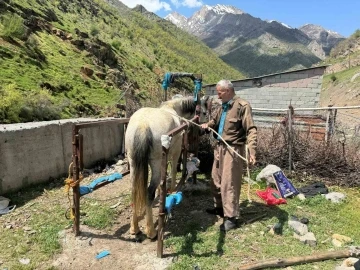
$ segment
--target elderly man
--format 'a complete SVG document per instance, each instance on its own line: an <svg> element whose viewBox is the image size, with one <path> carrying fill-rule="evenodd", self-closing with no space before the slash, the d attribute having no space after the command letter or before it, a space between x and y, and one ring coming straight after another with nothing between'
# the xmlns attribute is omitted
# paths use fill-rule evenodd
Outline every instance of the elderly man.
<svg viewBox="0 0 360 270"><path fill-rule="evenodd" d="M212 169L212 176L211 187L214 199L215 208L205 210L210 214L219 215L224 217L224 221L220 228L223 232L236 228L236 220L239 215L239 201L244 161L228 148L222 140L226 141L234 150L242 156L245 156L245 144L248 144L249 154L249 160L250 164L255 164L256 160L257 130L253 122L251 106L248 102L236 96L233 85L229 80L222 80L217 83L216 88L218 96L222 103L215 115L208 123L202 124L202 128L206 129L210 127L216 131L221 137L215 135L218 141L214 151L214 161Z"/></svg>

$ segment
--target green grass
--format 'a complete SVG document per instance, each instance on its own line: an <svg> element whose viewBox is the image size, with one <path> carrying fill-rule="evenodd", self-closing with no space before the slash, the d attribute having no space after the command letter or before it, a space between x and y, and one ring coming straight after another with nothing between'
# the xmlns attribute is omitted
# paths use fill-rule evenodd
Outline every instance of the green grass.
<svg viewBox="0 0 360 270"><path fill-rule="evenodd" d="M0 217L0 245L1 249L0 260L3 263L0 268L17 269L38 269L40 265L44 266L44 262L49 262L53 257L61 251L59 232L72 226L71 220L66 220L65 215L66 209L69 207L68 200L63 188L62 181L58 179L55 184L43 184L36 187L31 187L12 194L7 194L6 197L10 198L17 207L14 212ZM110 228L114 221L117 211L109 207L113 201L107 201L103 202L92 199L87 199L81 198L81 224L97 229L103 229ZM26 265L22 265L18 260L24 258L30 259L30 264ZM124 202L130 202L129 196L124 196ZM12 228L8 228L9 224Z"/></svg>
<svg viewBox="0 0 360 270"><path fill-rule="evenodd" d="M157 96L161 94L160 83L165 72L186 72L203 74L204 83L213 83L222 78L240 79L243 75L220 60L213 51L195 38L168 22L149 20L140 14L125 7L112 7L104 0L95 1L85 0L80 3L67 0L61 1L32 0L27 2L14 0L9 3L17 14L26 19L28 9L33 11L44 20L47 9L53 11L58 19L47 23L71 35L73 40L82 39L75 34L75 27L91 36L85 39L87 43L95 43L96 38L110 46L118 64L114 66L103 65L97 61L101 54L77 49L69 40L65 41L53 34L43 30L34 31L30 36L19 39L15 34L7 33L6 20L1 18L11 18L15 15L10 11L4 11L0 16L0 67L2 74L0 81L1 88L12 84L17 92L21 94L25 102L30 94L35 104L26 104L17 107L40 107L40 87L40 83L48 83L57 89L65 85L68 89L60 91L49 91L49 105L55 113L41 119L28 113L27 117L22 117L21 110L14 110L15 103L8 108L0 108L0 123L7 123L34 121L85 116L105 116L117 114L116 104L126 102L119 99L126 86L112 83L108 79L102 80L94 76L90 78L81 74L80 67L86 66L105 75L110 69L117 69L128 84L132 83L137 86L135 94L143 97L145 103L151 101L153 106L159 103ZM177 89L193 91L193 85L189 83L184 85L174 85ZM0 90L0 98L4 95ZM92 14L96 9L97 15Z"/></svg>
<svg viewBox="0 0 360 270"><path fill-rule="evenodd" d="M189 212L194 210L203 211L205 201L211 205L210 191L192 192L184 193L184 205L176 208L172 222L165 229L171 233L165 239L166 253L170 253L175 257L174 262L170 265L170 269L192 269L196 266L200 269L235 269L242 264L262 260L314 254L335 249L331 243L331 235L336 233L348 236L354 240L353 245L360 245L360 228L358 224L360 217L360 189L342 189L331 186L331 190L345 193L348 197L343 203L334 204L320 196L302 201L295 199L288 199L288 204L275 207L266 207L256 196L252 188L251 197L254 202L249 204L245 201L241 202L242 220L244 221L266 213L263 219L247 224L242 224L239 228L224 235L219 231L218 224L208 220L205 214L198 214L191 219ZM2 250L0 255L1 267L11 269L38 269L40 265L51 265L53 256L61 252L59 232L72 226L72 222L63 217L69 203L60 179L55 182L25 189L15 193L6 195L18 208L12 213L0 217L0 246ZM115 201L90 198L81 198L81 224L97 229L106 230L111 229L121 206L116 210L109 208ZM318 244L315 248L305 245L293 238L293 232L287 227L287 220L291 214L300 217L306 217L310 220L309 230L315 234ZM329 270L334 268L340 261L329 260L305 265L291 266L294 270L309 269L316 265L320 269ZM284 223L282 235L272 235L267 232L267 226L278 222ZM126 193L122 201L125 206L130 203L130 195ZM19 260L23 258L30 258L30 265L21 265ZM242 187L242 199L246 198L247 184ZM198 182L208 182L203 175L199 175ZM253 172L252 176L254 179L257 172ZM13 228L6 228L11 224Z"/></svg>
<svg viewBox="0 0 360 270"><path fill-rule="evenodd" d="M288 204L277 207L267 207L262 204L248 205L244 212L251 210L266 211L267 215L265 219L249 224L244 224L239 228L224 235L220 233L218 227L214 225L202 229L199 223L190 222L183 228L183 235L172 236L165 241L167 247L177 255L177 259L170 269L190 269L197 265L201 269L234 269L243 263L255 262L265 259L271 259L307 255L334 249L330 239L333 233L338 233L351 237L354 241L353 245L360 245L360 228L358 224L360 217L358 210L360 206L358 189L340 190L347 194L347 200L340 204L334 204L319 196L307 200L303 202L297 199L289 199ZM315 248L305 245L293 238L293 231L288 228L286 221L289 215L295 215L299 217L306 217L310 219L309 230L315 234L318 244ZM293 269L310 269L315 265L322 269L333 269L339 262L330 260L306 265L292 266ZM267 232L266 226L280 222L284 222L283 235L272 235ZM245 221L247 216L244 216Z"/></svg>
<svg viewBox="0 0 360 270"><path fill-rule="evenodd" d="M339 85L337 84L345 83L348 85L352 84L350 83L351 79L355 74L360 73L360 66L356 66L358 67L353 67L349 69L344 70L340 72L337 72L333 74L328 74L324 76L323 81L323 89L325 89L329 87L332 84ZM359 77L352 83L354 84L358 84L360 79ZM333 82L331 78L333 76L337 77L335 78L337 79Z"/></svg>

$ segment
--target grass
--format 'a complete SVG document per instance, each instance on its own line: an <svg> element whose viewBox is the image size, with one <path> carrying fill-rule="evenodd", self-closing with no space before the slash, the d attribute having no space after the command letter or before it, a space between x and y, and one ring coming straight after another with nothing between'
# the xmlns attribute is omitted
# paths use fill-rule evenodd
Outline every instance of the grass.
<svg viewBox="0 0 360 270"><path fill-rule="evenodd" d="M356 66L349 69L343 70L343 71L332 74L325 75L323 81L323 89L324 89L328 88L331 84L335 84L346 83L349 85L351 84L350 81L352 77L356 74L360 72L360 66ZM337 79L333 82L331 78L331 76L335 76L336 78ZM359 79L357 78L354 83L358 83Z"/></svg>
<svg viewBox="0 0 360 270"><path fill-rule="evenodd" d="M52 265L49 262L53 256L61 252L61 245L59 241L59 232L72 226L71 220L67 220L64 215L68 207L68 200L63 188L62 181L59 180L54 183L44 184L19 191L11 194L7 194L6 197L12 200L11 205L15 204L17 207L14 212L0 217L0 246L1 250L0 259L0 269L33 269L37 269L41 266L45 269L53 269L45 265ZM100 202L93 199L87 199L81 198L81 224L98 229L103 229L111 227L118 211L109 207L113 201ZM18 261L23 258L31 259L29 265L23 265ZM126 205L130 200L130 196L126 195L124 201Z"/></svg>
<svg viewBox="0 0 360 270"><path fill-rule="evenodd" d="M239 228L224 235L219 232L218 225L213 225L206 228L202 227L200 223L190 222L184 227L183 235L172 236L166 239L166 247L177 255L177 260L170 269L190 269L196 266L200 269L236 269L239 265L266 259L271 259L307 255L334 249L331 243L332 234L337 233L351 237L354 241L353 245L360 245L360 228L358 224L360 217L358 210L360 206L359 193L358 189L339 190L346 194L348 199L342 204L334 204L319 196L307 200L303 202L297 199L289 199L288 204L277 207L267 207L260 203L255 202L243 208L243 212L254 210L267 214L263 220L248 224L244 224ZM289 215L294 215L300 217L307 217L310 221L309 230L315 234L318 243L316 247L305 245L293 238L293 231L287 227L287 220ZM293 269L308 269L316 265L320 269L333 269L339 262L330 260L306 265L292 266ZM278 222L283 223L283 232L281 236L269 234L266 229L268 225L273 225ZM246 196L244 187L242 197ZM245 214L244 219L249 218Z"/></svg>
<svg viewBox="0 0 360 270"><path fill-rule="evenodd" d="M204 202L212 203L208 190L188 193L184 193L185 198L183 207L177 207L173 217L177 227L171 222L166 229L171 234L165 238L165 250L175 256L174 262L169 269L226 269L235 269L242 264L273 258L307 255L335 249L331 243L331 235L337 233L351 237L354 241L352 245L360 245L360 228L358 224L360 217L359 209L360 205L360 189L341 189L333 186L331 190L345 193L348 197L344 203L334 204L319 196L303 201L296 199L289 199L288 204L275 207L268 207L261 203L252 190L251 197L254 201L250 204L243 200L241 206L244 221L264 213L266 217L261 220L243 225L239 228L224 235L218 229L219 222L211 221L206 221L207 215L200 214L193 218L189 216L193 210L202 211L204 207ZM50 269L53 256L61 252L61 246L59 240L59 232L71 226L72 222L64 218L64 214L68 206L68 202L61 179L51 183L25 189L15 193L6 195L18 208L12 213L0 217L0 246L2 251L0 256L1 266L10 269ZM104 230L111 229L120 209L114 210L109 207L115 201L107 200L98 200L90 197L81 200L81 224L94 228ZM309 230L315 234L318 244L315 248L305 245L293 238L293 232L287 227L287 220L290 214L300 217L307 217L310 221ZM332 269L340 262L333 260L291 267L296 270L307 269L316 266L320 269ZM273 235L267 232L267 226L279 222L283 223L283 235ZM18 261L23 258L30 258L30 264L24 266ZM123 205L130 203L130 195L126 193ZM245 198L247 187L244 183L241 198ZM199 175L198 179L201 183L206 181L204 175ZM253 179L257 171L252 174Z"/></svg>

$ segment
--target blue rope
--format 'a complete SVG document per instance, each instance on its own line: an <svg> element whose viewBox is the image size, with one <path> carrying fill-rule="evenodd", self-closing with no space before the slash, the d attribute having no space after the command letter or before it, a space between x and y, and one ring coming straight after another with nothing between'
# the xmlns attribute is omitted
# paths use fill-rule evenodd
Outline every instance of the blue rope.
<svg viewBox="0 0 360 270"><path fill-rule="evenodd" d="M196 102L198 97L198 93L201 91L202 85L202 81L198 79L195 79L194 82L195 86L194 95L194 101Z"/></svg>
<svg viewBox="0 0 360 270"><path fill-rule="evenodd" d="M167 72L164 77L162 84L162 88L166 91L169 86L171 82L171 78L172 74L173 73Z"/></svg>

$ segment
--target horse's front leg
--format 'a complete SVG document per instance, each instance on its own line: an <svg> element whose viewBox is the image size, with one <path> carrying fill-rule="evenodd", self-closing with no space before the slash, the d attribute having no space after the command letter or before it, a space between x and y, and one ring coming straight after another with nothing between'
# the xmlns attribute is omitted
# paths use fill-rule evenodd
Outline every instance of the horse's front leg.
<svg viewBox="0 0 360 270"><path fill-rule="evenodd" d="M174 192L175 191L176 181L177 170L177 166L181 153L181 139L177 144L173 146L173 150L171 158L171 181L170 192Z"/></svg>

